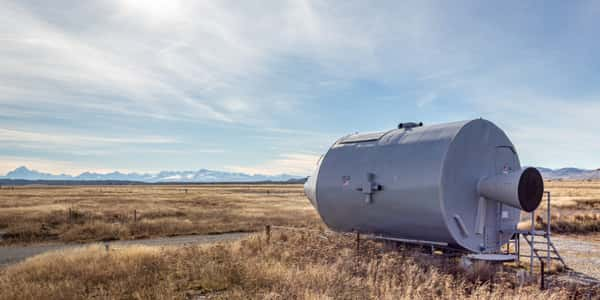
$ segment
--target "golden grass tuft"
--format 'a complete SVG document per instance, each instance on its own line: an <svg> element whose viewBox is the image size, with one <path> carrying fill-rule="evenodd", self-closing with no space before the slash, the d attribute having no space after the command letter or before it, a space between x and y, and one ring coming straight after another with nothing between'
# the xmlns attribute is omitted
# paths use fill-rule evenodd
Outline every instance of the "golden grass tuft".
<svg viewBox="0 0 600 300"><path fill-rule="evenodd" d="M551 228L552 232L557 233L582 234L596 232L600 232L600 213L578 213L564 216L558 215L553 216L551 223ZM540 227L546 225L546 221L539 221Z"/></svg>

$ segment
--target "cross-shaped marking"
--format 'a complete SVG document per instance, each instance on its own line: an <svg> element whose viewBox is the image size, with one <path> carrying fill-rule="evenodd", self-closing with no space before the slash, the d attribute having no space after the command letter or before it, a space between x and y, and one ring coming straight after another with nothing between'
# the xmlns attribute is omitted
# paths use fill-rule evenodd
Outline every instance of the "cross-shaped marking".
<svg viewBox="0 0 600 300"><path fill-rule="evenodd" d="M369 204L370 203L372 203L372 195L374 192L382 190L382 186L374 182L375 174L371 173L367 173L365 177L365 181L356 189L366 195L365 196L365 202Z"/></svg>

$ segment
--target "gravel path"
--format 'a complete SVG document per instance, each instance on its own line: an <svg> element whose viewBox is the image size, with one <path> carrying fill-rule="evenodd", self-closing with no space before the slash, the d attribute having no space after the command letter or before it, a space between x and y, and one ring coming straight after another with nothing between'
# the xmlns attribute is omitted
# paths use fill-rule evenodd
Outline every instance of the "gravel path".
<svg viewBox="0 0 600 300"><path fill-rule="evenodd" d="M579 273L585 274L587 276L600 280L600 236L553 236L552 239L560 254L570 268Z"/></svg>
<svg viewBox="0 0 600 300"><path fill-rule="evenodd" d="M577 282L583 284L600 284L600 235L553 235L552 240L559 253L563 258L571 271L561 273L558 275L549 276L560 281ZM521 253L528 256L530 250L526 242L521 239ZM522 258L521 263L528 264L529 258ZM538 237L538 241L542 241L542 237ZM556 260L552 263L559 263ZM538 265L537 260L534 264ZM535 247L542 247L540 245Z"/></svg>
<svg viewBox="0 0 600 300"><path fill-rule="evenodd" d="M15 263L39 254L52 251L58 251L88 246L95 244L107 244L111 247L119 247L135 245L158 246L172 246L210 243L222 241L228 241L240 239L249 235L249 233L225 233L227 234L203 235L179 236L173 237L150 239L131 240L119 241L114 241L102 243L72 244L58 244L0 247L0 267Z"/></svg>

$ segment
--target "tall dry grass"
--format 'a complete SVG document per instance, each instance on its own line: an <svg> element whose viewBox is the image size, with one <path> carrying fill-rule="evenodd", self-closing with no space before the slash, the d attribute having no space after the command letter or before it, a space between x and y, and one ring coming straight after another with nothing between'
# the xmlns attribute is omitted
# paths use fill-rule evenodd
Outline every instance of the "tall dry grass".
<svg viewBox="0 0 600 300"><path fill-rule="evenodd" d="M468 275L455 267L455 261L437 256L423 256L411 250L387 252L377 243L363 242L359 255L355 254L353 238L336 235L322 235L311 233L275 233L268 245L261 235L231 244L158 249L160 248L137 247L106 251L100 247L96 247L42 255L0 271L0 299L179 299L204 297L219 299L577 299L593 295L600 290L575 286L555 285L545 291L540 291L535 284L519 285L511 272L496 274L494 281L482 281Z"/></svg>
<svg viewBox="0 0 600 300"><path fill-rule="evenodd" d="M551 181L545 181L545 190L550 191L552 195L552 205L559 208L576 209L600 209L600 181L563 181L553 180ZM545 207L545 202L542 202L542 206Z"/></svg>
<svg viewBox="0 0 600 300"><path fill-rule="evenodd" d="M304 196L302 185L206 185L184 186L154 185L156 186L101 186L51 187L47 186L17 187L13 189L0 189L0 231L4 232L1 243L21 243L58 240L68 242L110 240L191 234L202 234L257 230L267 224L317 227L321 224L315 211ZM134 221L134 211L137 211L137 221Z"/></svg>
<svg viewBox="0 0 600 300"><path fill-rule="evenodd" d="M560 234L587 234L600 232L600 214L596 213L591 213L579 212L566 215L562 215L559 213L553 213L551 216L551 222L550 226L553 233ZM543 230L547 228L547 223L546 216L536 216L535 226L537 230ZM519 224L519 228L526 230L530 228L530 221L524 221Z"/></svg>
<svg viewBox="0 0 600 300"><path fill-rule="evenodd" d="M595 233L600 232L600 181L546 181L545 186L546 190L551 192L552 217L551 224L551 229L554 233L577 234ZM545 213L539 215L536 219L536 226L541 229L546 226L547 222ZM540 207L545 210L546 204L545 198Z"/></svg>

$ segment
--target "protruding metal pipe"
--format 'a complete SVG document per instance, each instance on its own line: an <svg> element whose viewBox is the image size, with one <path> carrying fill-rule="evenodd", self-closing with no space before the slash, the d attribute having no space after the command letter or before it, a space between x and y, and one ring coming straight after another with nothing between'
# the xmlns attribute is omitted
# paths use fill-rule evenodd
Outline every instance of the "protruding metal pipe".
<svg viewBox="0 0 600 300"><path fill-rule="evenodd" d="M526 168L526 169L508 173L501 174L494 176L482 178L478 183L477 189L480 196L501 202L510 206L529 212L535 210L541 202L543 195L544 184L543 179L539 171L534 168Z"/></svg>

